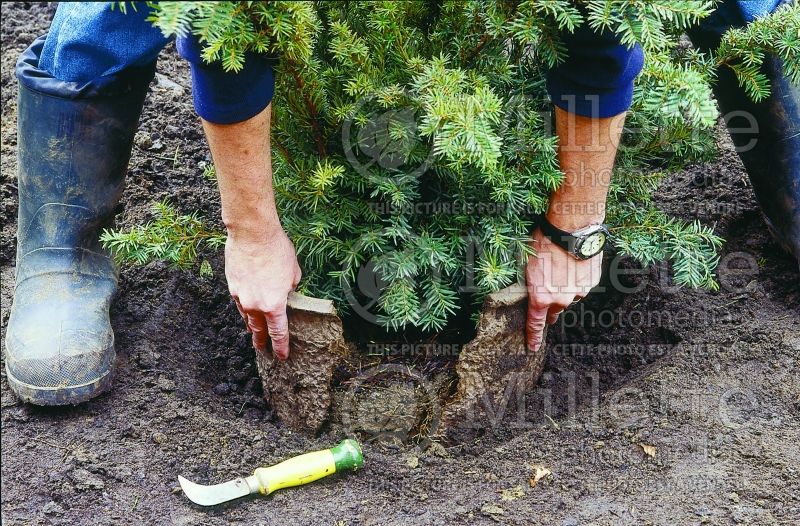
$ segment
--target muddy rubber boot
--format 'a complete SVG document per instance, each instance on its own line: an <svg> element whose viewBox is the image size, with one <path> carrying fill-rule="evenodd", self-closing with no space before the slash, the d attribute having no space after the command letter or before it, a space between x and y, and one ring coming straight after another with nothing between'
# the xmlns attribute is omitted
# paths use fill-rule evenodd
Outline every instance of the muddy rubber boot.
<svg viewBox="0 0 800 526"><path fill-rule="evenodd" d="M753 102L740 86L734 73L727 67L720 68L714 90L721 112L726 118L731 138L745 167L766 222L774 238L800 262L800 86L792 85L783 73L779 59L768 54L760 71L769 79L771 87L770 97L759 103ZM708 24L689 33L694 46L704 51L715 50L719 43L719 36L725 29L723 20L712 20Z"/></svg>
<svg viewBox="0 0 800 526"><path fill-rule="evenodd" d="M92 398L110 387L115 362L114 339L109 316L110 303L117 287L117 271L112 258L99 244L100 229L112 225L113 211L123 191L123 180L146 90L154 72L154 64L84 84L59 81L36 67L44 41L42 37L23 53L16 66L19 81L18 114L18 178L19 200L15 295L6 334L5 364L9 386L24 401L39 405L75 404Z"/></svg>

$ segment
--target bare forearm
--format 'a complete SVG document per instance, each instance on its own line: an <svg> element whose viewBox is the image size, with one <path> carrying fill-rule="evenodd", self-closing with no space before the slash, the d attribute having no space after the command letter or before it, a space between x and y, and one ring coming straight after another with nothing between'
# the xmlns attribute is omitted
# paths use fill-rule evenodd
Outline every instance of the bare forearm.
<svg viewBox="0 0 800 526"><path fill-rule="evenodd" d="M595 119L579 116L556 108L556 130L559 137L559 164L566 177L562 184L552 195L546 219L558 228L570 232L603 222L608 189L624 118L624 113L611 118ZM526 279L529 292L529 303L526 329L529 347L533 352L540 345L545 325L554 323L562 311L571 303L584 297L599 282L602 258L598 255L586 260L578 260L537 229L532 239L532 245L538 256L529 259L526 271Z"/></svg>
<svg viewBox="0 0 800 526"><path fill-rule="evenodd" d="M625 114L618 115L610 118L596 119L571 114L556 107L556 131L559 137L559 165L565 176L563 184L553 193L547 215L548 221L564 230L571 231L593 224L601 223L604 219L607 194Z"/></svg>
<svg viewBox="0 0 800 526"><path fill-rule="evenodd" d="M270 105L264 111L245 121L227 126L202 121L215 164L222 203L222 216L228 232L225 250L225 273L231 295L252 337L254 347L261 352L266 351L269 338L274 354L282 360L289 356L289 332L286 308L288 293L296 287L302 276L293 245L281 227L273 194L270 144Z"/></svg>
<svg viewBox="0 0 800 526"><path fill-rule="evenodd" d="M231 237L252 240L264 240L281 231L281 227L275 204L272 182L270 143L270 105L265 110L248 120L236 124L221 125L203 121L203 125L215 164L222 205L222 217Z"/></svg>

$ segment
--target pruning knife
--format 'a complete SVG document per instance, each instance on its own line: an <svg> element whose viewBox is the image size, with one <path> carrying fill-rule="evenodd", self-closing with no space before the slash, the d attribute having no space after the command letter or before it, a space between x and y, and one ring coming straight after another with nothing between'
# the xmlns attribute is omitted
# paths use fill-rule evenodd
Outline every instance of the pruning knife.
<svg viewBox="0 0 800 526"><path fill-rule="evenodd" d="M353 471L363 466L363 456L359 443L352 439L346 439L333 448L307 453L291 458L273 466L257 468L251 476L236 479L216 485L203 485L194 483L179 475L178 480L185 495L194 503L204 506L213 506L255 493L268 495L279 489L302 485L338 472Z"/></svg>

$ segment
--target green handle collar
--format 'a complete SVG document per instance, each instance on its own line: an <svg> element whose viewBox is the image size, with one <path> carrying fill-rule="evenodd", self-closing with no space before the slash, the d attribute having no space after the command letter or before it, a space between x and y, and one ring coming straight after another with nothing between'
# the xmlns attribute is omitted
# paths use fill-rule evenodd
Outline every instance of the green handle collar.
<svg viewBox="0 0 800 526"><path fill-rule="evenodd" d="M358 442L352 439L345 439L339 444L331 449L334 459L336 470L338 472L349 470L355 470L361 468L364 462L362 450Z"/></svg>

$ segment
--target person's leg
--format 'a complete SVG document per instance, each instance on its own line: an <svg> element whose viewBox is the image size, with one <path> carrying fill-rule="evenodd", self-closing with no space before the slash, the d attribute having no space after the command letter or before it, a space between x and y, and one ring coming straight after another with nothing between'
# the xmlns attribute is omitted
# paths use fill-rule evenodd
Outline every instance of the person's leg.
<svg viewBox="0 0 800 526"><path fill-rule="evenodd" d="M761 70L771 83L771 96L759 103L753 102L740 85L734 73L726 67L719 68L714 92L738 153L745 167L767 224L777 241L800 262L800 87L791 84L782 71L780 60L773 56L767 56ZM693 44L702 51L713 51L719 44L722 36L730 27L742 27L755 18L772 12L786 2L778 0L726 0L719 6L718 10L698 27L688 32Z"/></svg>
<svg viewBox="0 0 800 526"><path fill-rule="evenodd" d="M59 80L80 83L109 79L128 68L149 67L155 62L159 53L169 40L146 19L151 12L144 6L128 6L124 14L114 2L61 2L58 7L45 40L39 59L38 68Z"/></svg>
<svg viewBox="0 0 800 526"><path fill-rule="evenodd" d="M99 3L60 3L49 34L35 41L21 56L15 69L19 82L18 113L18 178L19 200L15 295L6 335L5 367L10 388L24 401L44 405L72 404L86 400L109 388L115 361L114 340L108 312L117 282L116 269L108 253L99 244L100 230L112 222L114 209L123 190L123 179L146 89L154 74L156 54L168 41L145 20L146 13L111 11L109 2Z"/></svg>

